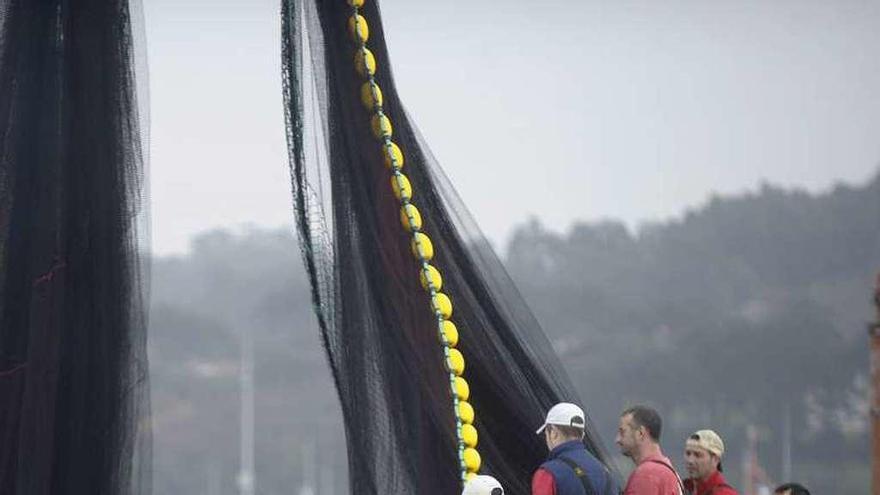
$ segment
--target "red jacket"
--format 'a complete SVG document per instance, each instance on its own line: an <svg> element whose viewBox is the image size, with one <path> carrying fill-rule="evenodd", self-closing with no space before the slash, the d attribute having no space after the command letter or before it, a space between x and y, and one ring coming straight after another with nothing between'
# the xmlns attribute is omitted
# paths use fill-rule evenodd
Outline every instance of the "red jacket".
<svg viewBox="0 0 880 495"><path fill-rule="evenodd" d="M684 481L685 488L690 495L738 495L735 489L728 484L721 472L716 471L705 480L700 480L688 479Z"/></svg>

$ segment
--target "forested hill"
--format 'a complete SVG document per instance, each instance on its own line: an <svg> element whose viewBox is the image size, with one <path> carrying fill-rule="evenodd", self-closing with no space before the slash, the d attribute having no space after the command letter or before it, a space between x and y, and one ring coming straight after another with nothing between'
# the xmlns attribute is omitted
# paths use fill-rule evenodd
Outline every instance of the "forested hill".
<svg viewBox="0 0 880 495"><path fill-rule="evenodd" d="M671 430L680 436L705 424L726 432L731 450L741 453L747 425L754 424L763 436L761 452L771 473L781 473L781 438L786 408L791 412L795 469L822 462L845 463L843 478L868 480L857 466L867 458L867 358L865 324L873 315L869 291L880 268L880 175L862 187L838 186L826 194L814 195L765 185L752 194L734 197L716 197L672 222L648 224L633 232L617 221L575 225L564 235L547 232L536 220L517 230L508 247L506 266L529 301L601 424L611 424L621 401L649 401L672 413Z"/></svg>
<svg viewBox="0 0 880 495"><path fill-rule="evenodd" d="M867 486L867 339L864 325L873 315L869 297L874 275L880 268L880 176L860 187L840 186L818 195L766 186L743 196L715 197L674 221L645 225L634 232L615 221L575 225L565 234L549 232L537 221L524 222L506 246L504 262L549 335L611 448L618 411L634 401L656 404L667 418L663 446L678 463L684 435L704 426L717 429L728 443L727 473L737 486L748 425L758 428L760 460L774 481L781 476L782 431L786 416L790 419L794 476L812 483L816 493L864 493ZM291 228L283 231L209 232L195 239L189 256L154 259L150 329L156 493L237 493L240 333L251 332L255 340L257 484L259 493L292 493L305 479L321 493L344 493L341 421L311 311L308 288Z"/></svg>

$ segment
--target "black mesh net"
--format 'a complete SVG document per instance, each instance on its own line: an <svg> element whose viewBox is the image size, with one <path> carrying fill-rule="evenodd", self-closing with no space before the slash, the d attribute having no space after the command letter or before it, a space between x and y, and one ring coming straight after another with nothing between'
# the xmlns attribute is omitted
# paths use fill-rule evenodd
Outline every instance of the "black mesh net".
<svg viewBox="0 0 880 495"><path fill-rule="evenodd" d="M355 71L354 55L358 48L346 28L354 9L343 0L283 0L282 12L284 86L295 213L306 266L313 286L313 301L344 412L352 493L405 493L458 494L461 488L455 414L450 385L431 301L419 282L420 265L411 253L411 236L401 225L398 200L391 192L391 173L383 162L383 144L371 133L370 116L360 98L364 78ZM458 347L466 359L465 379L469 381L484 473L497 476L510 494L528 494L530 476L547 454L542 438L534 434L549 406L561 400L581 403L531 312L431 155L396 95L377 2L368 0L359 11L369 26L368 46L377 61L375 80L384 95L383 110L393 124L393 139L404 155L403 171L412 183L413 199L424 221L421 230L431 238L436 253L431 263L442 273L442 290L452 298L454 322L462 334ZM609 460L590 424L585 444L606 465Z"/></svg>
<svg viewBox="0 0 880 495"><path fill-rule="evenodd" d="M128 0L0 0L0 494L114 494L141 493L149 490L145 339L141 281L144 273L137 248L143 237L144 192L141 129L145 115L138 111L131 15Z"/></svg>

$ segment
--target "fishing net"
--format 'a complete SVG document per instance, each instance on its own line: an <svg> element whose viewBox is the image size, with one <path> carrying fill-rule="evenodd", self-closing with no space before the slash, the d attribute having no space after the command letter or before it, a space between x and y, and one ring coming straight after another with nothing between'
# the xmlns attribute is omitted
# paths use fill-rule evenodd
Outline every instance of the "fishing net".
<svg viewBox="0 0 880 495"><path fill-rule="evenodd" d="M145 270L138 252L145 235L145 206L143 132L146 116L138 107L137 50L133 45L132 17L127 0L0 0L0 494L120 494L149 492L149 429L147 425L147 373L142 282Z"/></svg>
<svg viewBox="0 0 880 495"><path fill-rule="evenodd" d="M564 400L591 406L578 397L537 322L428 149L397 96L377 3L369 0L359 10L342 0L282 1L282 49L286 117L295 214L301 246L313 290L313 302L344 414L351 493L400 494L458 494L463 474L479 465L469 451L473 438L462 438L469 419L460 402L468 402L475 412L480 472L498 477L509 494L528 494L531 475L547 454L543 439L534 433L549 406ZM591 424L587 424L586 447L607 464L609 459ZM447 320L456 326L460 338L455 346L443 330ZM425 256L422 234L429 239L434 256ZM469 383L469 395L461 393L459 377ZM504 183L484 184L486 195ZM503 178L504 164L482 164L497 167ZM419 223L409 206L417 206ZM466 366L458 370L462 355ZM442 292L450 301L437 299Z"/></svg>

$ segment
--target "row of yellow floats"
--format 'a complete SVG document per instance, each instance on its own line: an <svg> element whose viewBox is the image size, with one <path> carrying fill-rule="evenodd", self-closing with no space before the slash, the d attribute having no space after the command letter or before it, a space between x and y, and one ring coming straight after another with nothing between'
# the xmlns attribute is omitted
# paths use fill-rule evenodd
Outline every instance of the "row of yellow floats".
<svg viewBox="0 0 880 495"><path fill-rule="evenodd" d="M413 192L410 181L401 171L404 164L404 156L397 144L392 141L392 123L382 110L383 97L381 90L375 80L376 60L366 45L369 35L368 21L359 13L365 0L346 0L353 12L348 20L348 32L357 45L354 59L355 69L365 80L360 90L360 98L366 109L372 113L370 122L373 134L383 145L384 164L391 172L391 190L401 205L400 220L404 228L411 236L411 251L420 265L420 283L430 296L431 309L437 317L439 338L442 344L448 372L453 403L456 419L456 428L461 477L464 482L477 474L481 464L481 458L476 448L478 437L477 431L473 424L475 413L469 401L469 385L462 376L465 366L464 356L456 347L459 339L458 329L450 319L452 312L452 303L449 297L441 291L443 281L439 270L429 263L435 254L431 240L422 230L422 219L418 209L412 202Z"/></svg>

